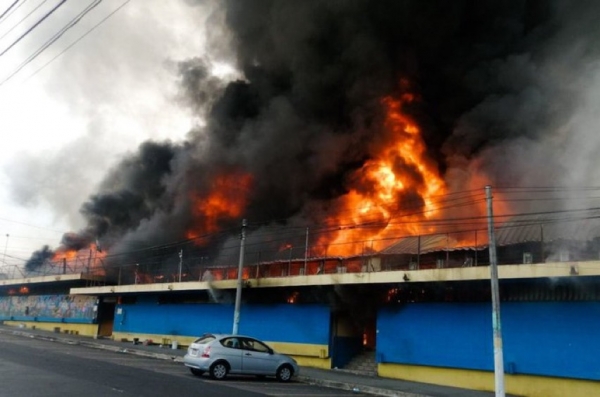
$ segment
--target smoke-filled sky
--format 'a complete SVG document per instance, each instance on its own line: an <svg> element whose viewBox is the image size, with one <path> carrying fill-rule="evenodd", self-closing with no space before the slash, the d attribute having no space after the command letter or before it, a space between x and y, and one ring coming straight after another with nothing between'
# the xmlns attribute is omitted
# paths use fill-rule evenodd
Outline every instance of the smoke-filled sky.
<svg viewBox="0 0 600 397"><path fill-rule="evenodd" d="M2 260L6 248L8 263L22 265L31 253L42 245L58 246L64 232L85 227L85 221L80 212L81 205L98 186L106 172L125 153L135 150L140 143L149 139L181 141L196 122L196 116L178 104L178 62L203 53L206 34L204 26L209 14L202 7L183 2L131 1L100 25L94 27L125 2L117 0L106 0L93 9L70 30L11 79L0 86L0 133L2 137L0 148L0 253ZM67 2L0 58L0 82L5 80L29 57L85 8L90 2ZM0 21L0 49L5 49L60 2L29 0ZM12 5L14 0L1 0L0 13ZM59 56L70 45L79 39L78 43Z"/></svg>
<svg viewBox="0 0 600 397"><path fill-rule="evenodd" d="M84 247L96 240L116 251L130 249L133 243L160 244L233 228L245 217L254 222L301 226L330 220L330 225L358 222L351 212L361 212L352 203L372 204L384 169L406 187L386 192L393 198L373 216L378 221L418 204L425 206L434 194L482 188L484 184L506 186L600 185L597 155L600 136L596 130L600 100L598 3L591 1L260 1L221 1L132 1L67 52L32 77L28 76L122 3L117 1L104 1L71 31L71 39L53 47L0 87L2 146L0 232L10 233L7 252L12 256L28 259L30 251L46 244L57 248L65 231L73 231L62 242L70 248ZM70 18L66 12L51 18L0 58L2 79ZM406 152L390 150L400 142L410 142L415 125L420 135ZM0 21L0 35L19 17ZM10 35L0 39L0 49L11 43ZM438 177L445 189L432 189ZM30 4L13 13L22 16ZM379 177L368 174L377 167ZM13 1L2 1L3 10Z"/></svg>

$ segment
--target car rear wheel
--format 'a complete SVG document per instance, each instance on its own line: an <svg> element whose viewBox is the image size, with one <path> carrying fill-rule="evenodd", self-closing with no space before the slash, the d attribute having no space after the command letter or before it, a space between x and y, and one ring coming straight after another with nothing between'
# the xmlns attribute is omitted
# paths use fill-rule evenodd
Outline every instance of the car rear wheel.
<svg viewBox="0 0 600 397"><path fill-rule="evenodd" d="M291 379L293 375L293 369L288 365L283 365L278 368L278 369L276 373L276 378L281 382L289 382Z"/></svg>
<svg viewBox="0 0 600 397"><path fill-rule="evenodd" d="M204 371L194 368L190 368L191 373L196 376L202 376L204 373Z"/></svg>
<svg viewBox="0 0 600 397"><path fill-rule="evenodd" d="M226 362L221 361L213 364L210 369L210 374L211 378L218 380L224 379L227 375L229 370L229 368Z"/></svg>

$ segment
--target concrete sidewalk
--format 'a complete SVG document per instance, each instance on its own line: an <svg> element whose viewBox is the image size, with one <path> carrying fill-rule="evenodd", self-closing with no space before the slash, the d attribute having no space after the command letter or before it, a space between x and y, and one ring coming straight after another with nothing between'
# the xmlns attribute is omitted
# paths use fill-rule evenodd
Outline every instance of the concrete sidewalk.
<svg viewBox="0 0 600 397"><path fill-rule="evenodd" d="M341 370L325 370L307 367L302 367L296 381L344 390L350 390L360 393L381 396L408 397L490 397L496 395L492 392L485 392L392 379L359 375ZM34 329L12 327L0 324L0 334L7 334L59 343L76 344L87 347L172 361L182 363L186 350L182 349L174 349L170 346L136 344L108 339L95 339L79 335L63 334ZM182 365L182 371L187 371Z"/></svg>

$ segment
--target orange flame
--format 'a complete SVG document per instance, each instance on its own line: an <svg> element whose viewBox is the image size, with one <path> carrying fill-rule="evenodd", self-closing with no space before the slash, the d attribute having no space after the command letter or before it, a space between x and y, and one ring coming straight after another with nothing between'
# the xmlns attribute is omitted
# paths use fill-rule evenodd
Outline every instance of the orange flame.
<svg viewBox="0 0 600 397"><path fill-rule="evenodd" d="M68 262L74 260L77 256L78 251L76 250L68 249L64 248L60 248L58 249L57 249L52 258L53 261L60 261L65 260Z"/></svg>
<svg viewBox="0 0 600 397"><path fill-rule="evenodd" d="M288 243L284 243L286 244L281 245L278 251L281 252L288 250L293 248L292 244Z"/></svg>
<svg viewBox="0 0 600 397"><path fill-rule="evenodd" d="M84 268L91 273L98 275L104 275L105 271L100 261L106 257L106 252L100 249L95 243L91 243L88 247L78 250L65 248L64 246L59 247L54 253L51 261L56 262L62 262L64 261L74 268Z"/></svg>
<svg viewBox="0 0 600 397"><path fill-rule="evenodd" d="M403 105L415 100L412 94L403 94L399 100L388 96L381 101L386 111L385 126L389 138L373 157L353 176L357 184L341 200L338 207L342 209L338 215L327 220L328 225L347 224L334 237L322 236L317 245L327 247L324 255L348 255L364 253L366 244L372 250L380 249L387 243L386 238L418 234L424 231L418 227L418 221L433 216L436 212L431 198L446 193L446 187L437 170L436 164L427 157L425 145L422 139L420 130L414 121L403 112ZM397 216L402 216L402 226L392 226L391 221Z"/></svg>
<svg viewBox="0 0 600 397"><path fill-rule="evenodd" d="M239 218L242 214L247 201L247 193L253 180L252 175L238 172L230 174L217 176L213 181L210 192L204 197L194 194L192 200L194 204L193 209L194 223L187 232L187 238L193 238L208 233L219 231L219 221Z"/></svg>

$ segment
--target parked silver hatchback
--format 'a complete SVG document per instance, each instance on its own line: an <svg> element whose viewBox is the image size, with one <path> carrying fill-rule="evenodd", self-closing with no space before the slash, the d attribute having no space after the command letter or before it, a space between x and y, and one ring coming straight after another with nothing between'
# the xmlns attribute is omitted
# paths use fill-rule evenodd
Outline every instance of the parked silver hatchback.
<svg viewBox="0 0 600 397"><path fill-rule="evenodd" d="M184 363L194 375L200 376L207 372L214 379L223 379L229 374L265 376L275 376L280 382L287 382L299 373L299 367L292 357L277 353L263 342L252 337L237 335L211 334L205 334L193 342L189 347L187 353L184 357Z"/></svg>

